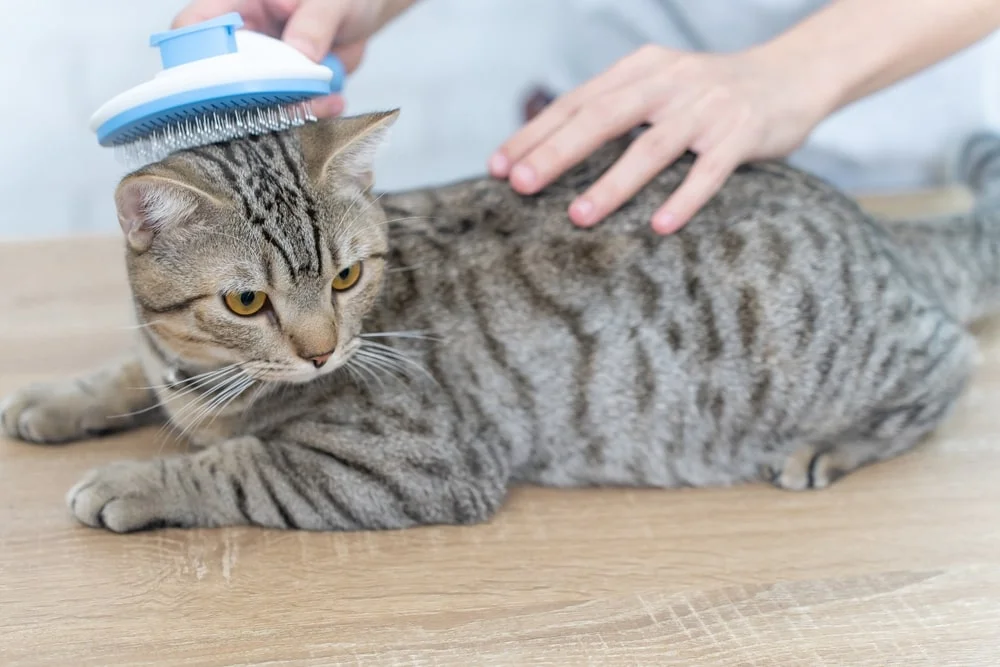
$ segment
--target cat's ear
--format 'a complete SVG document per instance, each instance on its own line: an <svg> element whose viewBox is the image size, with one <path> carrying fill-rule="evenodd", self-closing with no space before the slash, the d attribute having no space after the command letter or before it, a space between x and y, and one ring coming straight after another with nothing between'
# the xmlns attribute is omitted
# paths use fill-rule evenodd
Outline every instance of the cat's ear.
<svg viewBox="0 0 1000 667"><path fill-rule="evenodd" d="M399 109L389 111L355 116L326 119L307 124L300 129L300 138L305 163L310 176L314 182L320 183L330 178L350 179L365 189L372 187L375 153L384 141L389 130L399 116Z"/></svg>
<svg viewBox="0 0 1000 667"><path fill-rule="evenodd" d="M119 221L128 243L136 252L143 252L149 248L156 233L186 222L193 216L200 206L212 199L209 195L191 186L164 175L140 174L125 177L115 190L115 202Z"/></svg>

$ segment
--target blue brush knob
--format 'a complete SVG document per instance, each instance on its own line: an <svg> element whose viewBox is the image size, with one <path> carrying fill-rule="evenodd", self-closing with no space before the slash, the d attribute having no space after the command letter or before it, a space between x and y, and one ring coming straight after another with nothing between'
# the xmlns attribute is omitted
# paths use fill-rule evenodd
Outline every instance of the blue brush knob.
<svg viewBox="0 0 1000 667"><path fill-rule="evenodd" d="M202 59L237 52L235 32L244 25L240 13L232 12L222 16L178 29L154 34L150 37L150 46L159 48L162 64L165 69Z"/></svg>

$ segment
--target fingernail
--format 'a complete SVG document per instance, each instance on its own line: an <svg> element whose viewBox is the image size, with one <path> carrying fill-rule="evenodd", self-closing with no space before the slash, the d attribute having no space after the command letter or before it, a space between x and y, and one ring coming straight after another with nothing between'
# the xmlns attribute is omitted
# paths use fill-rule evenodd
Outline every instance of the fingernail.
<svg viewBox="0 0 1000 667"><path fill-rule="evenodd" d="M489 159L489 170L494 177L501 178L505 177L509 169L509 160L501 153L496 153Z"/></svg>
<svg viewBox="0 0 1000 667"><path fill-rule="evenodd" d="M653 228L657 233L664 234L670 233L674 228L676 221L676 216L672 213L666 212L655 215L652 221Z"/></svg>
<svg viewBox="0 0 1000 667"><path fill-rule="evenodd" d="M536 179L536 175L534 169L526 165L517 165L512 170L510 176L512 182L516 185L526 188L531 188L535 185Z"/></svg>
<svg viewBox="0 0 1000 667"><path fill-rule="evenodd" d="M573 221L580 225L589 226L593 223L593 218L595 207L591 201L585 199L581 199L574 202L569 209L570 216Z"/></svg>

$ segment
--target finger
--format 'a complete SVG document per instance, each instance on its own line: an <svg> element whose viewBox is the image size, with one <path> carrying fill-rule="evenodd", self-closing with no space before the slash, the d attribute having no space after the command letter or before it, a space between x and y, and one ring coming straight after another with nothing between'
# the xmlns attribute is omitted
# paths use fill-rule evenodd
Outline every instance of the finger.
<svg viewBox="0 0 1000 667"><path fill-rule="evenodd" d="M534 148L511 169L510 181L515 190L523 194L535 193L557 178L568 169L577 164L610 139L620 135L634 127L647 117L651 103L657 92L652 86L656 83L643 79L626 87L589 101L560 128Z"/></svg>
<svg viewBox="0 0 1000 667"><path fill-rule="evenodd" d="M334 39L346 16L348 9L347 3L342 1L318 0L303 0L298 10L291 15L282 35L282 39L318 63L329 52Z"/></svg>
<svg viewBox="0 0 1000 667"><path fill-rule="evenodd" d="M302 0L258 0L262 5L264 11L270 20L284 25L297 8L302 4Z"/></svg>
<svg viewBox="0 0 1000 667"><path fill-rule="evenodd" d="M619 61L606 71L568 93L557 98L499 147L490 160L490 171L495 177L506 178L511 167L542 141L563 125L580 107L593 98L607 94L636 80L652 67L654 55L651 51L640 49Z"/></svg>
<svg viewBox="0 0 1000 667"><path fill-rule="evenodd" d="M339 116L343 111L345 107L345 103L343 97L338 94L334 94L311 100L310 104L314 115L318 118L329 118Z"/></svg>
<svg viewBox="0 0 1000 667"><path fill-rule="evenodd" d="M240 4L240 0L195 0L184 7L175 17L170 25L171 29L176 29L217 17L232 11L236 11Z"/></svg>
<svg viewBox="0 0 1000 667"><path fill-rule="evenodd" d="M281 33L289 18L301 3L301 0L247 0L244 4L242 9L244 20L250 28L275 37L280 37Z"/></svg>
<svg viewBox="0 0 1000 667"><path fill-rule="evenodd" d="M698 157L681 185L652 217L652 227L657 233L664 234L673 233L688 223L693 216L719 191L729 176L741 162L743 152L735 142L717 144L714 149L707 151Z"/></svg>
<svg viewBox="0 0 1000 667"><path fill-rule="evenodd" d="M675 123L656 124L637 138L613 166L569 207L570 219L577 225L587 227L594 225L621 206L651 180L666 166L674 161L685 149L689 142L691 129Z"/></svg>
<svg viewBox="0 0 1000 667"><path fill-rule="evenodd" d="M361 41L333 49L333 53L339 58L344 67L346 73L351 74L358 68L363 58L367 44L367 40Z"/></svg>

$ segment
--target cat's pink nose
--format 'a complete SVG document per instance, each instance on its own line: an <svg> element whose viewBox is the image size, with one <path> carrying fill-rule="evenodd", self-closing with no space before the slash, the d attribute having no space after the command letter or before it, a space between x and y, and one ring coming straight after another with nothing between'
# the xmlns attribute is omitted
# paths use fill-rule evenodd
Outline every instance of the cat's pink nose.
<svg viewBox="0 0 1000 667"><path fill-rule="evenodd" d="M329 360L332 355L332 352L310 358L314 366L318 369L322 367Z"/></svg>

